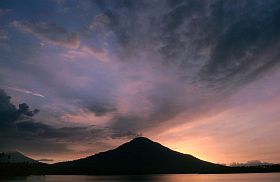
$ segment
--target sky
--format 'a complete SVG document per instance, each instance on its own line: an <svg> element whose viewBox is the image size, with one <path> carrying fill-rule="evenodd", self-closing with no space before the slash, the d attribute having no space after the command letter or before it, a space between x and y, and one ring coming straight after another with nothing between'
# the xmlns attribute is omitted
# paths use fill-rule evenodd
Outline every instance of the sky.
<svg viewBox="0 0 280 182"><path fill-rule="evenodd" d="M280 131L280 51L280 4L278 0L184 0L82 0L0 0L0 151L19 151L35 159L48 162L55 162L76 159L113 148L138 136L145 136L174 150L193 155L201 159L224 164L257 160L274 163L280 163Z"/></svg>

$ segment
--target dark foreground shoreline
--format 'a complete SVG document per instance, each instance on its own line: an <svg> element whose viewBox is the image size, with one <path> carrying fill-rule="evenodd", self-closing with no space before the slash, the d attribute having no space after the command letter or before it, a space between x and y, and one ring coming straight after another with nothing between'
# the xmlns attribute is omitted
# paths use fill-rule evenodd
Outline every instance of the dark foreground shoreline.
<svg viewBox="0 0 280 182"><path fill-rule="evenodd" d="M92 171L84 169L83 170L75 169L77 170L65 169L61 169L56 167L51 164L39 163L35 164L25 163L0 163L0 176L18 176L41 175L135 175L158 174L224 174L247 173L269 173L280 172L280 164L272 165L253 166L249 167L230 167L224 166L224 168L216 170L211 169L207 170L204 169L200 171L182 171L184 170L176 171L164 171L158 170L148 171L144 169L140 171L123 171L125 170L111 171L107 170Z"/></svg>

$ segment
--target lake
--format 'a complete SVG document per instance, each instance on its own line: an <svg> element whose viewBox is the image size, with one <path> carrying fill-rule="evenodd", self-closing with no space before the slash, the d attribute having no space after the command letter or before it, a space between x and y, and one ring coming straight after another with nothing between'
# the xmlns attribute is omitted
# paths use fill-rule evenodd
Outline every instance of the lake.
<svg viewBox="0 0 280 182"><path fill-rule="evenodd" d="M121 176L96 176L60 175L33 176L25 177L0 177L0 182L59 182L95 182L93 181L110 182L112 181L117 182L135 182L139 181L150 182L206 182L204 181L213 182L237 182L235 181L242 182L280 182L280 173L263 173L265 174L257 173L251 174L178 174L156 175L143 175Z"/></svg>

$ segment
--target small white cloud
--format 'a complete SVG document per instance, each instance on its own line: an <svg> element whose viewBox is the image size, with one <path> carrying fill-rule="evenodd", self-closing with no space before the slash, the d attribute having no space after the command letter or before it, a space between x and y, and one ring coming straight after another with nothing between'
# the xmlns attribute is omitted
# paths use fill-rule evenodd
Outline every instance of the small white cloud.
<svg viewBox="0 0 280 182"><path fill-rule="evenodd" d="M8 40L9 38L8 34L6 34L8 33L2 30L0 30L0 40Z"/></svg>
<svg viewBox="0 0 280 182"><path fill-rule="evenodd" d="M25 89L14 87L7 87L7 89L8 89L22 93L28 94L39 97L45 98L45 96L37 92L32 91Z"/></svg>

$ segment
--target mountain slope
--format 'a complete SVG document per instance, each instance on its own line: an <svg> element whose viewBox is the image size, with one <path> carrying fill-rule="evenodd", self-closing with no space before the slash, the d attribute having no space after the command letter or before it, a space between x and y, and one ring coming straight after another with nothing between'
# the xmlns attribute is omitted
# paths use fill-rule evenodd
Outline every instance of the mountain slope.
<svg viewBox="0 0 280 182"><path fill-rule="evenodd" d="M104 152L85 158L73 161L54 164L50 166L50 172L60 174L138 174L161 173L208 173L226 169L227 167L203 161L190 155L180 153L172 150L148 139L143 137L138 137L129 142L122 145L115 149Z"/></svg>
<svg viewBox="0 0 280 182"><path fill-rule="evenodd" d="M13 152L0 152L0 163L38 163L38 161L32 159L26 156L19 152L15 151Z"/></svg>

